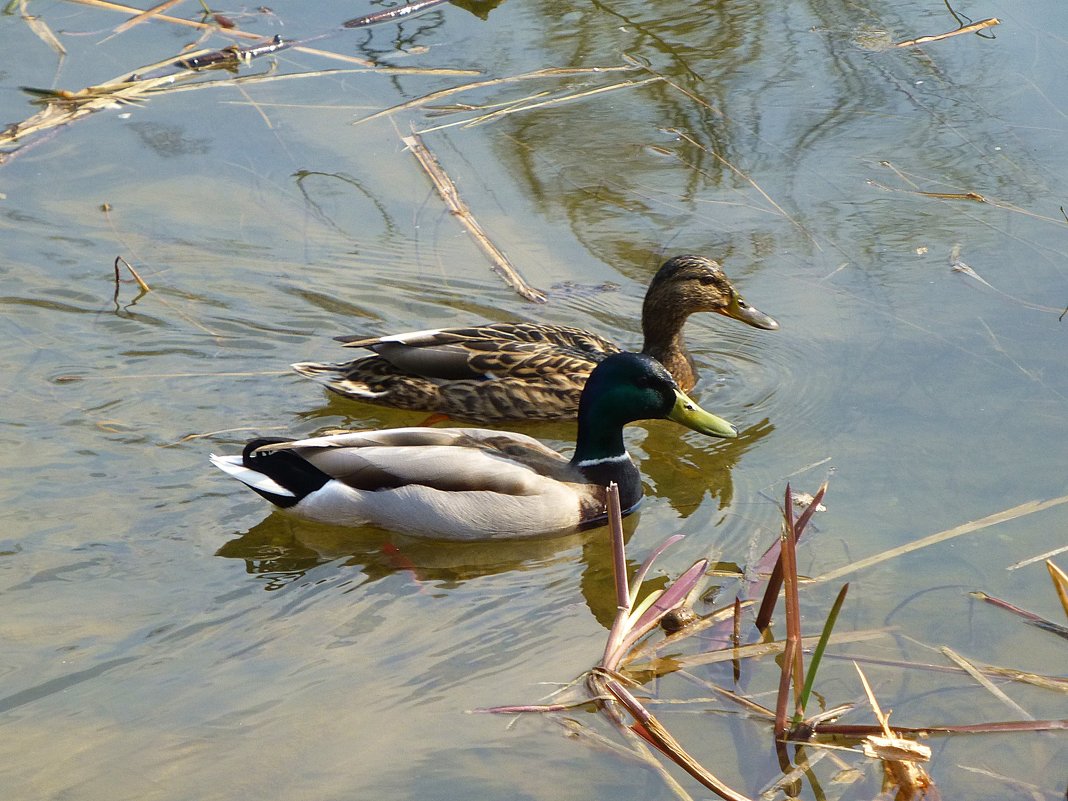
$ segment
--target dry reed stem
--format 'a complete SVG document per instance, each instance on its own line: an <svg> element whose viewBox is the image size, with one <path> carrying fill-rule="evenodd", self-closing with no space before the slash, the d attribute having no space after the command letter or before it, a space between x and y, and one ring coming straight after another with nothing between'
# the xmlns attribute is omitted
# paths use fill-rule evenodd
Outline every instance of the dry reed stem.
<svg viewBox="0 0 1068 801"><path fill-rule="evenodd" d="M838 578L906 554L968 534L977 532L1001 523L1049 509L1068 502L1068 495L1042 501L1032 500L974 521L969 522L857 561L815 577L813 581L820 582Z"/></svg>
<svg viewBox="0 0 1068 801"><path fill-rule="evenodd" d="M547 68L508 77L484 80L436 91L420 97L382 110L354 121L352 125L357 125L394 114L403 110L420 107L444 98L475 89L507 84L525 80L547 77L566 77L576 75L585 75L609 72L630 71L635 67L627 66L616 66L612 67L576 68Z"/></svg>
<svg viewBox="0 0 1068 801"><path fill-rule="evenodd" d="M727 801L751 801L748 797L733 790L708 771L688 753L663 725L620 684L614 680L610 679L605 681L605 686L630 713L641 726L652 742L695 779Z"/></svg>
<svg viewBox="0 0 1068 801"><path fill-rule="evenodd" d="M883 732L883 736L869 735L861 745L866 756L881 759L885 778L894 786L899 788L895 797L904 801L911 799L923 798L927 790L933 786L929 776L919 762L930 760L931 748L896 736L890 728L888 718L882 711L866 678L858 664L854 664L870 704Z"/></svg>
<svg viewBox="0 0 1068 801"><path fill-rule="evenodd" d="M1005 570L1016 570L1030 565L1037 562L1047 560L1062 553L1068 552L1068 545L1064 545L1050 550L1038 555L1032 556L1008 566Z"/></svg>
<svg viewBox="0 0 1068 801"><path fill-rule="evenodd" d="M263 39L263 35L243 31L236 28L225 29L218 25L175 17L159 13L154 16L155 20L177 25L204 30L214 31L241 38L250 39ZM102 10L113 11L137 17L145 13L144 9L105 0L69 0L72 2L93 7Z"/></svg>
<svg viewBox="0 0 1068 801"><path fill-rule="evenodd" d="M160 13L154 15L152 19L167 23L249 40L268 40L264 35L245 31L237 28L224 28L218 25L174 17ZM145 13L143 9L104 0L70 0L73 2L104 10L127 14L137 17ZM298 45L291 49L296 52L347 61L367 67L375 66L371 61Z"/></svg>
<svg viewBox="0 0 1068 801"><path fill-rule="evenodd" d="M22 122L10 124L0 132L0 147L15 145L22 139L71 123L97 112L147 100L156 95L212 88L236 88L244 84L318 77L326 75L349 74L363 72L386 74L473 74L470 70L406 68L376 68L374 69L325 70L283 75L254 75L182 84L201 75L199 70L185 69L168 75L134 80L129 74L73 92L64 90L44 93L46 104L43 109ZM146 67L142 71L146 72L175 63L175 59L171 58ZM0 153L0 164L19 149Z"/></svg>
<svg viewBox="0 0 1068 801"><path fill-rule="evenodd" d="M493 243L472 214L460 196L457 187L440 165L436 158L422 142L416 133L400 137L421 165L450 211L475 239L490 260L493 270L522 297L533 302L542 303L547 301L545 294L527 283L499 248Z"/></svg>
<svg viewBox="0 0 1068 801"><path fill-rule="evenodd" d="M924 36L895 43L892 47L901 48L915 46L932 42L939 41L962 34L971 33L1000 24L999 18L988 18L946 33Z"/></svg>
<svg viewBox="0 0 1068 801"><path fill-rule="evenodd" d="M634 761L655 771L681 801L693 801L692 796L682 787L650 749L649 744L629 728L623 727L620 731L634 748L628 748L615 742L572 719L564 718L553 718L554 722L563 727L573 736L589 738L597 745L602 747L614 754ZM614 701L613 697L605 691L607 701Z"/></svg>
<svg viewBox="0 0 1068 801"><path fill-rule="evenodd" d="M1009 668L973 663L983 674L1026 684L1051 691L1068 694L1068 678L1050 677ZM941 664L913 662L847 654L825 654L824 659L847 660L865 664L891 667L903 670L921 670L934 673L965 674L962 668ZM932 647L904 635L903 639L927 650L937 650Z"/></svg>

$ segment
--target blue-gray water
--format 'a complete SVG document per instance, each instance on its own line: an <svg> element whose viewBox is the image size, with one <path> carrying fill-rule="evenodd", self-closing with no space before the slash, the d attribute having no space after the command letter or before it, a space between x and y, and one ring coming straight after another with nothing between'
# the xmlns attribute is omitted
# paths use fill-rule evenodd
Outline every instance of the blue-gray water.
<svg viewBox="0 0 1068 801"><path fill-rule="evenodd" d="M748 431L740 443L716 443L663 422L633 427L627 434L650 491L629 543L636 560L673 532L691 535L659 563L672 576L703 555L745 565L776 535L784 483L810 493L831 472L828 507L799 555L809 576L1034 499L1063 497L1068 287L1066 9L1059 1L957 7L974 21L998 15L1001 26L912 49L883 45L958 26L941 2L510 3L444 7L404 23L342 33L313 46L395 67L467 69L478 75L382 74L293 49L240 72L302 77L176 92L100 113L38 138L0 165L3 507L0 535L0 785L10 799L674 798L657 776L617 755L566 738L548 721L464 714L489 704L534 702L599 659L614 606L606 547L599 533L550 543L464 548L294 523L207 465L209 451L232 452L252 433L307 434L330 427L417 424L421 416L336 400L286 369L294 361L342 358L334 334L388 332L490 319L532 319L582 326L636 346L641 295L660 259L690 251L719 257L749 301L781 321L775 334L698 316L686 330L703 375L694 396ZM944 664L943 644L975 661L1063 676L1065 643L968 598L976 588L1063 622L1042 561L1009 571L1015 563L1068 544L1064 504L855 572L839 631L893 625L894 635L837 652ZM37 110L19 87L81 89L178 54L198 33L157 21L111 36L124 15L71 3L29 3L69 51L61 61L16 13L0 17L0 124L22 122ZM936 740L932 773L946 797L1019 798L1015 779L1063 796L1064 735L1023 735ZM502 285L401 144L398 135L476 116L452 105L530 101L658 76L660 80L424 135L485 229L550 303L534 307ZM684 745L729 783L752 796L777 776L767 726L708 711L732 707L710 702L662 714ZM866 667L879 698L902 726L1020 718L967 678ZM376 7L278 2L273 15L228 13L244 30L302 38ZM441 89L548 69L628 66L637 70L503 82L355 126L353 120ZM1003 689L1037 718L1068 717L1063 695L1011 683ZM818 688L830 705L862 698L852 665L826 664ZM873 798L879 771L860 762L865 779L828 791L835 770L820 766L828 797ZM802 591L807 629L818 630L839 581ZM770 660L746 665L745 690L768 704L776 670ZM143 297L126 281L113 301L115 257L130 260L153 290ZM568 425L522 428L566 448ZM693 696L690 686L669 680L649 688L665 698ZM196 19L198 5L186 1L168 13ZM987 203L922 193L980 193ZM610 735L593 714L574 717Z"/></svg>

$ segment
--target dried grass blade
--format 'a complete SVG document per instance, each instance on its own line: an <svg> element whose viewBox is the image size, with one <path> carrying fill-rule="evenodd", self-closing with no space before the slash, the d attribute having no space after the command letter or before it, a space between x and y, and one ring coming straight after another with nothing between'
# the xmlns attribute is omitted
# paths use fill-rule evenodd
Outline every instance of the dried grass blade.
<svg viewBox="0 0 1068 801"><path fill-rule="evenodd" d="M116 280L118 283L119 267L120 262L126 267L143 293L151 292L151 288L141 277L135 269L130 263L120 256L116 258L115 265Z"/></svg>
<svg viewBox="0 0 1068 801"><path fill-rule="evenodd" d="M564 95L538 102L520 106L511 106L488 113L465 122L464 127L473 127L484 124L495 119L509 114L552 106L620 89L641 87L650 83L661 81L659 77L646 78L648 79L623 81L605 86Z"/></svg>
<svg viewBox="0 0 1068 801"><path fill-rule="evenodd" d="M1061 693L1068 693L1068 678L1045 676L1013 669L986 665L982 665L981 669L984 674L1004 678ZM889 666L902 669L915 669L938 673L963 673L963 669L942 664L935 664L886 659L848 654L825 654L826 659L844 659L866 664Z"/></svg>
<svg viewBox="0 0 1068 801"><path fill-rule="evenodd" d="M48 25L40 17L29 14L26 7L26 0L19 0L19 12L21 18L34 34L52 49L61 59L65 56L67 51Z"/></svg>
<svg viewBox="0 0 1068 801"><path fill-rule="evenodd" d="M164 1L122 23L113 29L113 34L118 34L160 15L182 1L183 0L164 0Z"/></svg>
<svg viewBox="0 0 1068 801"><path fill-rule="evenodd" d="M457 188L450 178L441 167L435 156L425 146L417 134L400 137L419 162L450 210L475 239L489 259L495 272L523 298L532 302L542 303L548 300L544 293L527 283L499 248L494 245L461 198Z"/></svg>
<svg viewBox="0 0 1068 801"><path fill-rule="evenodd" d="M911 552L961 536L979 531L998 524L1024 516L1033 514L1068 502L1068 495L1042 501L1032 500L974 521L966 523L854 562L816 577L812 581L824 581L835 579Z"/></svg>
<svg viewBox="0 0 1068 801"><path fill-rule="evenodd" d="M1030 565L1036 562L1050 559L1051 557L1059 555L1068 551L1068 545L1064 545L1050 550L1041 554L1032 556L1008 566L1006 570L1016 570Z"/></svg>
<svg viewBox="0 0 1068 801"><path fill-rule="evenodd" d="M612 66L614 67L574 68L547 68L504 78L498 78L474 82L451 88L440 90L382 110L354 121L352 125L358 125L372 120L391 115L403 110L420 107L452 95L480 88L545 77L565 77L569 76L633 70L632 66Z"/></svg>
<svg viewBox="0 0 1068 801"><path fill-rule="evenodd" d="M1068 615L1068 574L1049 560L1046 560L1046 565L1049 572L1059 599L1061 603L1066 615Z"/></svg>
<svg viewBox="0 0 1068 801"><path fill-rule="evenodd" d="M1029 713L1009 697L1006 693L996 686L973 665L946 645L939 649L952 661L964 670L978 683L989 692L1027 720L1033 720L1034 716Z"/></svg>
<svg viewBox="0 0 1068 801"><path fill-rule="evenodd" d="M621 727L621 732L634 748L630 748L612 741L591 729L571 719L563 718L552 718L554 722L566 729L569 735L588 739L595 745L601 747L614 754L633 760L657 773L667 786L680 801L694 801L691 795L687 793L637 733L626 727ZM610 696L607 700L614 700Z"/></svg>

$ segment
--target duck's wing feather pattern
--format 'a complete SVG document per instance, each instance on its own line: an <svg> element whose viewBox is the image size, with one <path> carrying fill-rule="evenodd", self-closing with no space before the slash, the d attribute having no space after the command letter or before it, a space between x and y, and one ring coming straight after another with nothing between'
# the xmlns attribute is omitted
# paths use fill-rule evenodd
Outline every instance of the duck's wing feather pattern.
<svg viewBox="0 0 1068 801"><path fill-rule="evenodd" d="M447 492L479 491L515 495L532 495L544 491L545 480L581 483L581 477L562 456L531 437L481 429L443 429L409 428L380 431L356 432L271 445L266 450L292 450L330 477L354 489L369 491L419 485Z"/></svg>

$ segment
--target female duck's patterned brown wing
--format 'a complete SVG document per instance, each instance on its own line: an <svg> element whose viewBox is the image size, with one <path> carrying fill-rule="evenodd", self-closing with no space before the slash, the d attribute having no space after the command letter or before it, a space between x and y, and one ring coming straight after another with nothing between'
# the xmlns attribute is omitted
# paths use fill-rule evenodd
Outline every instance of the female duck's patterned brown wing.
<svg viewBox="0 0 1068 801"><path fill-rule="evenodd" d="M359 400L399 408L446 413L453 417L479 422L569 419L577 413L579 395L592 368L607 355L621 350L613 343L575 328L520 323L422 331L377 338L339 337L349 347L361 347L374 351L374 355L339 364L302 363L292 366L299 373L322 383L334 392Z"/></svg>

